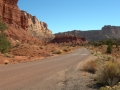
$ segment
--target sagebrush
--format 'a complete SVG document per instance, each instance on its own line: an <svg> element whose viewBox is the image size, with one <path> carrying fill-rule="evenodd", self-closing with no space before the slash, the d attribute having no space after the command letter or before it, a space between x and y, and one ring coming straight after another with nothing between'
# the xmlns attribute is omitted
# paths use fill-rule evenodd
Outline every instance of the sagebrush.
<svg viewBox="0 0 120 90"><path fill-rule="evenodd" d="M115 85L119 82L120 78L120 63L117 61L109 61L107 62L102 66L98 69L96 77L98 82L104 85L114 86Z"/></svg>

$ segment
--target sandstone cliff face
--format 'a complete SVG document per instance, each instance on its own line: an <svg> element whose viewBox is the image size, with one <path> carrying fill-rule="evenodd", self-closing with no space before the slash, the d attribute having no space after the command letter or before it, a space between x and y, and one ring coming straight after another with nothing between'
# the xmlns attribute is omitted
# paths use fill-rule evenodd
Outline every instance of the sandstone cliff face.
<svg viewBox="0 0 120 90"><path fill-rule="evenodd" d="M19 27L20 28L17 28L13 25L7 24L7 25L9 28L10 29L5 31L5 32L9 40L10 40L12 44L17 44L15 43L19 44L17 43L23 43L36 44L42 44L43 43L40 39L36 38L27 32L23 29Z"/></svg>
<svg viewBox="0 0 120 90"><path fill-rule="evenodd" d="M0 0L0 16L2 16L2 20L7 23L10 24L14 24L15 23L19 26L21 26L21 12L18 7L17 5L18 1L19 0Z"/></svg>
<svg viewBox="0 0 120 90"><path fill-rule="evenodd" d="M18 1L19 0L0 0L0 16L2 17L2 21L8 25L9 26L9 30L7 31L6 32L7 36L11 36L9 37L12 38L16 40L19 39L17 40L23 41L27 41L25 40L22 39L27 39L28 42L29 40L28 41L27 37L33 41L34 43L34 40L36 41L37 40L37 41L40 41L41 43L40 39L44 39L42 40L46 39L49 40L47 39L52 39L54 38L54 34L53 36L52 33L49 29L48 31L47 24L43 22L40 22L36 17L31 15L24 11L21 11L18 7L17 5ZM23 36L27 38L20 38ZM22 36L20 36L21 34ZM36 39L35 39L36 36Z"/></svg>
<svg viewBox="0 0 120 90"><path fill-rule="evenodd" d="M28 32L34 36L35 36L43 40L50 40L54 38L54 36L51 31L47 28L47 24L44 22L39 21L36 17L31 15L24 11L21 11L23 16L27 18L27 25L28 27L26 29Z"/></svg>
<svg viewBox="0 0 120 90"><path fill-rule="evenodd" d="M76 30L66 32L54 34L57 35L69 35L80 36L84 37L89 41L94 41L107 39L112 38L120 38L120 26L113 26L107 25L109 26L105 26L100 30L90 30L86 31Z"/></svg>
<svg viewBox="0 0 120 90"><path fill-rule="evenodd" d="M56 35L55 38L50 42L53 43L63 44L72 45L81 45L87 43L87 41L84 37L80 37L69 35Z"/></svg>

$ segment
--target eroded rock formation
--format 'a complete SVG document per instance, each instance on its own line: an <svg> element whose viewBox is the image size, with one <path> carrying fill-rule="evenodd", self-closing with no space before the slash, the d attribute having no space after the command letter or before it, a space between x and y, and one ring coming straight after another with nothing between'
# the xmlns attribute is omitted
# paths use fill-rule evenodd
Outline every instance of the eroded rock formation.
<svg viewBox="0 0 120 90"><path fill-rule="evenodd" d="M80 36L84 37L89 41L94 41L107 39L112 38L117 38L115 39L120 38L120 26L114 26L108 25L101 28L103 29L100 30L90 30L86 31L76 30L66 32L54 34L57 35L69 35Z"/></svg>
<svg viewBox="0 0 120 90"><path fill-rule="evenodd" d="M7 31L6 32L7 36L11 36L9 37L12 38L16 40L25 41L26 41L25 39L27 39L27 41L32 40L31 41L31 42L35 40L36 42L40 41L41 38L43 40L47 40L45 39L49 40L54 38L54 36L51 31L47 28L47 24L38 20L36 17L31 15L24 11L21 11L18 7L17 5L18 1L19 0L0 0L0 16L2 17L2 21L8 25L9 26L9 30ZM25 38L21 38L24 36ZM36 36L37 38L35 38ZM38 38L39 38L40 38L39 40Z"/></svg>
<svg viewBox="0 0 120 90"><path fill-rule="evenodd" d="M29 26L28 27L26 30L31 34L34 36L35 36L42 39L42 40L46 40L44 41L48 40L48 41L54 38L54 36L51 31L47 28L48 25L44 22L39 21L35 16L31 16L33 15L26 13L28 12L22 11L21 11L24 18L27 18L27 25L25 26ZM22 24L24 25L26 24Z"/></svg>
<svg viewBox="0 0 120 90"><path fill-rule="evenodd" d="M80 37L68 35L56 35L55 38L50 42L55 43L61 44L74 45L81 45L87 43L87 39L86 41L85 37Z"/></svg>

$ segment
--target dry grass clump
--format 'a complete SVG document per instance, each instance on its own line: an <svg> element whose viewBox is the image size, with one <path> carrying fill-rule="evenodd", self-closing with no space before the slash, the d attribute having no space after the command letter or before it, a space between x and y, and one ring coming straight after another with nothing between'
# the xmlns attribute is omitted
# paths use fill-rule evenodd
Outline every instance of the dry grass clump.
<svg viewBox="0 0 120 90"><path fill-rule="evenodd" d="M5 52L4 56L10 58L14 58L14 56L10 54L6 53Z"/></svg>
<svg viewBox="0 0 120 90"><path fill-rule="evenodd" d="M91 73L95 73L97 70L97 64L93 61L89 61L91 62L87 62L83 67L83 70Z"/></svg>
<svg viewBox="0 0 120 90"><path fill-rule="evenodd" d="M62 50L56 50L52 52L54 53L52 54L62 54Z"/></svg>
<svg viewBox="0 0 120 90"><path fill-rule="evenodd" d="M43 49L42 45L41 47L40 45L40 49Z"/></svg>
<svg viewBox="0 0 120 90"><path fill-rule="evenodd" d="M68 52L70 50L66 48L62 50L65 52Z"/></svg>
<svg viewBox="0 0 120 90"><path fill-rule="evenodd" d="M109 86L101 87L100 90L120 90L120 81L118 84L112 87Z"/></svg>
<svg viewBox="0 0 120 90"><path fill-rule="evenodd" d="M4 60L4 64L6 65L9 64L9 60Z"/></svg>
<svg viewBox="0 0 120 90"><path fill-rule="evenodd" d="M96 78L98 82L104 85L114 86L114 85L118 84L118 83L120 80L120 63L117 61L107 61L106 63L99 68L96 74Z"/></svg>
<svg viewBox="0 0 120 90"><path fill-rule="evenodd" d="M64 48L63 50L64 52L68 52L71 51L71 48Z"/></svg>

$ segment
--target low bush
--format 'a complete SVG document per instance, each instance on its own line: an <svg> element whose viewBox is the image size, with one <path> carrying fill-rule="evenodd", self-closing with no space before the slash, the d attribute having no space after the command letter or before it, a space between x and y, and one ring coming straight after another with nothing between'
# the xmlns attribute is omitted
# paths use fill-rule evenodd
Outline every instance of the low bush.
<svg viewBox="0 0 120 90"><path fill-rule="evenodd" d="M43 49L42 45L41 47L40 45L40 49Z"/></svg>
<svg viewBox="0 0 120 90"><path fill-rule="evenodd" d="M4 53L7 52L8 48L10 47L10 43L7 39L6 34L5 36L4 31L8 29L8 28L2 21L1 23L2 17L0 15L0 52Z"/></svg>
<svg viewBox="0 0 120 90"><path fill-rule="evenodd" d="M4 64L6 65L9 64L9 60L4 60Z"/></svg>
<svg viewBox="0 0 120 90"><path fill-rule="evenodd" d="M57 54L61 54L63 52L60 50L55 53Z"/></svg>
<svg viewBox="0 0 120 90"><path fill-rule="evenodd" d="M99 84L100 83L104 85L114 86L115 85L119 82L120 78L120 63L117 61L109 61L107 62L102 66L98 69L97 73L96 78Z"/></svg>
<svg viewBox="0 0 120 90"><path fill-rule="evenodd" d="M91 73L95 73L97 70L97 64L93 61L89 62L88 62L83 66L83 70Z"/></svg>
<svg viewBox="0 0 120 90"><path fill-rule="evenodd" d="M53 51L53 54L62 54L62 50L56 50L58 51Z"/></svg>
<svg viewBox="0 0 120 90"><path fill-rule="evenodd" d="M14 56L10 54L6 53L5 52L4 56L10 58L14 58Z"/></svg>
<svg viewBox="0 0 120 90"><path fill-rule="evenodd" d="M11 45L10 46L10 42L9 42L4 34L0 34L0 52L4 53L7 52Z"/></svg>
<svg viewBox="0 0 120 90"><path fill-rule="evenodd" d="M107 48L107 53L110 54L112 53L112 45L110 43Z"/></svg>
<svg viewBox="0 0 120 90"><path fill-rule="evenodd" d="M68 52L69 50L68 49L64 49L63 51Z"/></svg>
<svg viewBox="0 0 120 90"><path fill-rule="evenodd" d="M120 90L120 81L118 84L112 87L109 86L101 87L100 90Z"/></svg>

